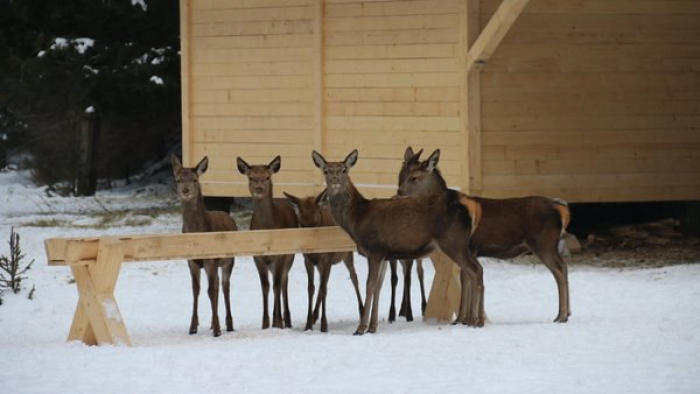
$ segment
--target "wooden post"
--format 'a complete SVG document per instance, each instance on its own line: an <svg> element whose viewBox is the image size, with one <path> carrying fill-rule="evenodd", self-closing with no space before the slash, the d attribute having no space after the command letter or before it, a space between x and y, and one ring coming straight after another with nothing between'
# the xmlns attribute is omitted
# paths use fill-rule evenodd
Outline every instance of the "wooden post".
<svg viewBox="0 0 700 394"><path fill-rule="evenodd" d="M77 188L76 192L77 196L91 196L95 194L97 182L96 170L94 161L96 156L95 151L99 130L98 116L92 107L85 111L81 120L80 144L77 180Z"/></svg>
<svg viewBox="0 0 700 394"><path fill-rule="evenodd" d="M105 238L99 241L97 260L94 264L71 266L79 292L79 298L69 335L68 340L80 340L89 345L116 344L131 346L131 342L115 299L113 293L124 256L123 243L117 240Z"/></svg>
<svg viewBox="0 0 700 394"><path fill-rule="evenodd" d="M452 321L459 311L461 298L460 268L445 255L442 252L438 251L431 254L430 258L435 268L435 273L424 316L424 320L435 319L439 321Z"/></svg>

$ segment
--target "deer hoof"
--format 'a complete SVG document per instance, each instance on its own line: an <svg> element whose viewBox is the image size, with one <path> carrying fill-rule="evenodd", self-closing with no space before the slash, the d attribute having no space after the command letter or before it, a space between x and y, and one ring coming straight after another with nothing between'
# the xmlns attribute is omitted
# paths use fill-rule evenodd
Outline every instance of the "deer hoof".
<svg viewBox="0 0 700 394"><path fill-rule="evenodd" d="M213 336L216 337L222 336L221 335L222 333L220 329L216 330L213 331Z"/></svg>
<svg viewBox="0 0 700 394"><path fill-rule="evenodd" d="M355 336L361 336L365 333L363 332L358 330L352 334Z"/></svg>
<svg viewBox="0 0 700 394"><path fill-rule="evenodd" d="M553 321L556 323L564 323L568 322L568 317L566 316L559 316Z"/></svg>
<svg viewBox="0 0 700 394"><path fill-rule="evenodd" d="M194 329L190 329L189 332L190 335L193 335L197 333L197 329L196 328Z"/></svg>

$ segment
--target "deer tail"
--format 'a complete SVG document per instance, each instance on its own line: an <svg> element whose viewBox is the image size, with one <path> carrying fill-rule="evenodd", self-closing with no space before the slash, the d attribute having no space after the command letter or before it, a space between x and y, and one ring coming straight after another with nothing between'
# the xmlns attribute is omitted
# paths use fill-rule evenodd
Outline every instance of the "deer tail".
<svg viewBox="0 0 700 394"><path fill-rule="evenodd" d="M460 197L460 203L467 208L468 211L472 220L471 235L473 235L481 219L482 210L480 204L475 200L466 195L462 194Z"/></svg>
<svg viewBox="0 0 700 394"><path fill-rule="evenodd" d="M571 219L571 215L566 201L559 199L552 199L555 208L559 214L561 221L562 226L561 231L561 235L564 235L569 224Z"/></svg>

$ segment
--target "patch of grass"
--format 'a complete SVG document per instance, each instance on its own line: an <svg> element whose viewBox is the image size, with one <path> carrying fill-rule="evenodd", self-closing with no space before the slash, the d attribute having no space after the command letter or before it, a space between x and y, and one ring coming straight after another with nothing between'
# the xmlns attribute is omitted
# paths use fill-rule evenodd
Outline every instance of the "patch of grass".
<svg viewBox="0 0 700 394"><path fill-rule="evenodd" d="M161 207L155 207L127 210L94 212L91 216L97 221L93 224L73 224L69 220L56 218L50 218L40 219L22 224L29 227L61 227L97 229L102 230L119 226L129 226L138 227L150 225L157 217L164 215L171 215L179 212L179 207L175 206L165 206Z"/></svg>

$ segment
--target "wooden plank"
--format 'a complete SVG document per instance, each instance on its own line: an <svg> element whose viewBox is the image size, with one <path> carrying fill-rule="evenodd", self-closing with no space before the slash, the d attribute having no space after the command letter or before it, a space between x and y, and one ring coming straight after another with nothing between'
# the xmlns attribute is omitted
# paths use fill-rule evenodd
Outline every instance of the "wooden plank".
<svg viewBox="0 0 700 394"><path fill-rule="evenodd" d="M453 28L415 29L407 25L406 29L400 29L381 31L332 31L327 36L326 41L329 46L344 46L389 44L393 45L402 44L422 44L453 43L457 43L457 31Z"/></svg>
<svg viewBox="0 0 700 394"><path fill-rule="evenodd" d="M309 20L313 19L313 7L309 5L305 6L258 8L224 9L192 9L191 17L192 23L200 23L219 22L232 23L258 21L282 21Z"/></svg>
<svg viewBox="0 0 700 394"><path fill-rule="evenodd" d="M365 3L356 2L352 3L330 4L326 5L327 13L329 18L337 17L384 16L391 16L402 15L419 16L435 14L449 14L456 13L458 8L459 0L414 0L412 1L369 2Z"/></svg>
<svg viewBox="0 0 700 394"><path fill-rule="evenodd" d="M529 1L530 0L502 0L501 4L479 35L474 44L470 46L466 61L467 71L476 65L483 66L496 49Z"/></svg>
<svg viewBox="0 0 700 394"><path fill-rule="evenodd" d="M643 159L677 157L700 157L697 144L637 144L598 146L522 146L518 147L490 146L484 147L484 160L509 160L532 159L545 160L549 159L596 160L606 160L614 157L621 158L636 158Z"/></svg>
<svg viewBox="0 0 700 394"><path fill-rule="evenodd" d="M91 266L95 264L100 239L107 240L116 240L123 243L124 253L124 262L145 261L201 259L256 255L269 255L293 253L313 253L351 251L355 250L355 244L345 231L335 225L335 227L307 228L272 230L257 230L230 232L173 234L149 234L130 236L113 236L97 238L81 238L56 240L51 238L44 241L47 246L49 265Z"/></svg>
<svg viewBox="0 0 700 394"><path fill-rule="evenodd" d="M293 62L281 61L273 62L241 62L219 63L197 63L192 66L192 75L196 77L205 76L257 76L274 75L278 76L283 75L307 75L312 73L313 69L312 65L305 61L297 61Z"/></svg>
<svg viewBox="0 0 700 394"><path fill-rule="evenodd" d="M326 113L330 116L442 116L455 117L461 115L460 105L457 103L443 103L439 102L419 103L413 103L371 102L358 103L354 102L332 102L325 105Z"/></svg>
<svg viewBox="0 0 700 394"><path fill-rule="evenodd" d="M420 15L372 16L373 17L334 17L328 16L328 22L327 26L328 32L341 31L351 31L359 33L365 31L405 30L408 25L414 29L430 29L456 27L458 24L458 14L454 14Z"/></svg>
<svg viewBox="0 0 700 394"><path fill-rule="evenodd" d="M429 116L421 117L399 116L372 117L356 116L329 116L327 120L327 129L348 129L365 130L388 131L400 131L443 130L459 130L459 117L441 117Z"/></svg>
<svg viewBox="0 0 700 394"><path fill-rule="evenodd" d="M537 131L531 132L522 131L506 132L499 132L491 131L484 133L483 138L484 146L540 146L593 147L649 144L700 144L700 131L689 128L687 129L663 129L641 130L591 130L559 132L554 131L550 132Z"/></svg>
<svg viewBox="0 0 700 394"><path fill-rule="evenodd" d="M401 88L395 87L377 88L373 87L337 88L325 88L327 102L343 102L347 101L354 102L459 102L460 89L456 86L450 87L405 87Z"/></svg>
<svg viewBox="0 0 700 394"><path fill-rule="evenodd" d="M649 14L656 16L660 14L700 14L700 6L697 1L690 0L680 1L669 1L665 0L647 1L607 0L568 1L554 0L540 0L533 2L532 7L528 7L528 13L541 14L614 14L618 16L622 15ZM489 13L494 12L501 0L483 0L484 13Z"/></svg>
<svg viewBox="0 0 700 394"><path fill-rule="evenodd" d="M312 148L321 152L325 150L326 140L326 132L325 121L326 117L325 106L325 97L324 92L326 88L325 69L325 55L326 41L324 7L324 0L316 0L314 4L314 52L315 56L313 62L314 99L313 116L314 114L313 143ZM321 172L316 172L314 178L313 183L320 188L323 182L323 178Z"/></svg>
<svg viewBox="0 0 700 394"><path fill-rule="evenodd" d="M313 116L316 111L311 104L303 103L267 103L263 106L258 103L239 103L213 104L209 103L205 104L199 104L195 103L192 107L191 112L194 117L209 116Z"/></svg>
<svg viewBox="0 0 700 394"><path fill-rule="evenodd" d="M194 77L194 83L200 89L282 89L300 89L313 87L313 79L311 75L283 75L281 76L269 75L263 76L244 76L226 77L222 76L202 77Z"/></svg>
<svg viewBox="0 0 700 394"><path fill-rule="evenodd" d="M307 20L275 20L271 21L249 21L251 22L240 21L235 23L219 22L191 23L191 33L192 37L207 37L230 36L265 35L311 34L313 32L311 21Z"/></svg>
<svg viewBox="0 0 700 394"><path fill-rule="evenodd" d="M221 63L244 62L260 62L283 61L308 61L312 56L312 48L271 48L249 49L204 49L192 48L192 53L191 58L193 63Z"/></svg>
<svg viewBox="0 0 700 394"><path fill-rule="evenodd" d="M308 47L312 45L313 37L311 34L289 34L285 35L257 35L235 36L222 36L192 37L191 44L200 49L240 49L263 48L297 48Z"/></svg>
<svg viewBox="0 0 700 394"><path fill-rule="evenodd" d="M454 131L407 131L380 133L370 130L357 130L337 129L328 135L327 140L329 144L343 145L347 145L351 143L366 142L365 145L370 144L381 146L400 146L404 148L411 145L418 149L424 148L427 151L431 151L436 148L448 146L459 146L462 142L462 136L460 132ZM440 168L442 168L443 161L450 159L442 156Z"/></svg>
<svg viewBox="0 0 700 394"><path fill-rule="evenodd" d="M492 175L484 176L484 190L507 190L511 189L534 190L547 188L554 184L563 189L584 189L593 185L598 188L631 188L643 185L654 186L660 188L678 186L700 186L700 176L696 173L658 174L659 173L641 174L565 174L543 175Z"/></svg>
<svg viewBox="0 0 700 394"><path fill-rule="evenodd" d="M338 59L367 59L416 58L449 58L455 56L456 50L456 44L403 44L399 45L374 45L352 46L330 46L326 48L327 58L331 60Z"/></svg>
<svg viewBox="0 0 700 394"><path fill-rule="evenodd" d="M263 132L247 130L218 130L194 129L192 137L193 142L212 143L233 143L244 144L253 141L257 143L270 143L275 144L298 143L312 145L314 140L312 135L291 130L267 130Z"/></svg>
<svg viewBox="0 0 700 394"><path fill-rule="evenodd" d="M223 117L194 117L192 120L192 127L199 129L209 129L214 130L218 129L239 130L277 130L285 128L291 130L310 130L313 126L313 118L309 116L286 116L268 117L262 116L258 117L248 116L241 116L237 117L229 116Z"/></svg>
<svg viewBox="0 0 700 394"><path fill-rule="evenodd" d="M459 71L457 58L415 58L413 59L359 59L329 60L326 65L326 70L328 74L380 73L407 72L419 72L423 73L434 72L455 72Z"/></svg>
<svg viewBox="0 0 700 394"><path fill-rule="evenodd" d="M229 0L192 0L193 6L199 9L213 10L230 9L240 9L263 8L275 8L284 7L305 6L311 4L311 0L267 0L263 2L259 0L237 0L233 1Z"/></svg>
<svg viewBox="0 0 700 394"><path fill-rule="evenodd" d="M604 160L576 159L530 159L512 160L484 161L483 165L484 173L488 175L532 175L539 174L543 175L562 174L608 174L653 173L696 173L700 178L700 157L676 157L670 156L665 158L644 159L611 157Z"/></svg>
<svg viewBox="0 0 700 394"><path fill-rule="evenodd" d="M459 74L455 72L408 73L395 73L353 74L330 74L326 76L326 85L330 88L356 87L360 86L365 87L450 87L459 85Z"/></svg>
<svg viewBox="0 0 700 394"><path fill-rule="evenodd" d="M184 166L191 167L195 164L191 155L190 142L191 129L190 114L190 110L192 90L190 72L191 55L190 46L190 37L191 13L189 0L180 0L180 31L181 37L180 41L181 63L181 97L182 103L181 107L182 129L182 161Z"/></svg>
<svg viewBox="0 0 700 394"><path fill-rule="evenodd" d="M460 46L462 51L460 55L461 73L461 107L467 109L462 111L461 117L463 140L463 150L468 152L468 158L463 160L462 169L462 174L459 184L467 193L478 195L482 187L482 145L481 136L482 132L481 121L481 76L478 71L470 72L469 55L479 37L480 26L479 21L479 1L471 0L464 3L462 10L462 22L460 30Z"/></svg>

